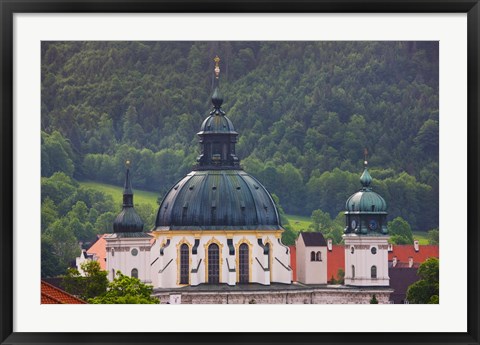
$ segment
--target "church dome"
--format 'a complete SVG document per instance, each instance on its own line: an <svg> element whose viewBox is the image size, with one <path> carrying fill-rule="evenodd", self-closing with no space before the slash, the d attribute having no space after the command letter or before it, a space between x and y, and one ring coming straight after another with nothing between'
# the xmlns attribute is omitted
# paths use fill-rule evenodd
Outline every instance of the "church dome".
<svg viewBox="0 0 480 345"><path fill-rule="evenodd" d="M201 126L200 131L198 135L210 133L232 133L236 134L233 124L229 118L223 115L214 113L206 118L203 122Z"/></svg>
<svg viewBox="0 0 480 345"><path fill-rule="evenodd" d="M387 207L385 200L378 194L372 191L370 186L372 179L366 167L360 179L363 186L361 190L354 194L349 197L346 203L346 211L350 212L367 213L386 213Z"/></svg>
<svg viewBox="0 0 480 345"><path fill-rule="evenodd" d="M130 173L128 165L130 164L127 160L127 167L124 187L123 194L123 200L122 211L118 214L113 223L114 233L130 233L143 232L144 224L140 217L137 213L134 208L133 201L133 190L131 184Z"/></svg>
<svg viewBox="0 0 480 345"><path fill-rule="evenodd" d="M218 76L220 71L218 64L220 59L216 56L215 79L215 86L212 98L213 109L203 122L198 133L201 150L195 169L177 183L164 197L158 211L155 226L157 230L181 230L231 229L246 230L251 229L272 230L281 229L280 219L274 201L269 193L261 183L240 168L239 160L235 152L235 146L238 134L234 129L232 122L227 118L221 107L223 99L220 93Z"/></svg>
<svg viewBox="0 0 480 345"><path fill-rule="evenodd" d="M254 178L242 170L201 170L193 171L183 178L167 193L158 210L156 221L156 230L164 230L187 229L193 230L212 229L280 229L280 219L274 201L266 189Z"/></svg>

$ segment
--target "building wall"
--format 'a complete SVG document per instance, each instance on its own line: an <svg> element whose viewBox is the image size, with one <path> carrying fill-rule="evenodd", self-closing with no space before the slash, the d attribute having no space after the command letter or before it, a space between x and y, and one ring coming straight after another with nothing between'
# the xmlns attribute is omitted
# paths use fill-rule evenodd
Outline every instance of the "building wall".
<svg viewBox="0 0 480 345"><path fill-rule="evenodd" d="M118 271L130 277L133 269L138 269L138 278L145 283L151 283L150 260L150 238L110 238L106 237L106 251L108 279L112 281ZM131 254L134 249L138 252L136 256Z"/></svg>
<svg viewBox="0 0 480 345"><path fill-rule="evenodd" d="M299 236L296 241L297 278L298 282L306 284L327 284L327 246L312 246L306 247L303 240L302 236ZM321 252L321 261L311 261L311 253L312 251L316 253Z"/></svg>
<svg viewBox="0 0 480 345"><path fill-rule="evenodd" d="M265 285L269 285L271 281L290 284L292 279L292 272L290 267L290 256L288 248L278 242L278 237L281 233L268 233L260 231L250 232L233 231L229 232L217 230L213 231L202 231L192 232L174 230L153 232L157 240L152 248L151 262L155 261L152 267L152 284L156 287L170 288L180 286L180 246L184 243L189 246L189 253L190 285L199 285L208 281L207 267L208 263L208 248L210 244L215 243L220 247L220 283L235 285L239 279L238 272L239 246L245 242L249 248L249 282L258 283ZM259 237L263 244L270 243L271 255L265 255L264 250L258 243ZM236 254L230 256L230 249L227 243L227 238L232 239ZM195 244L195 239L200 240L197 250L197 254L192 254L192 250Z"/></svg>
<svg viewBox="0 0 480 345"><path fill-rule="evenodd" d="M393 290L387 289L380 290L358 289L354 290L348 289L308 289L310 290L291 291L247 292L183 292L181 292L181 304L369 304L374 294L379 304L388 304L390 295ZM160 303L166 303L169 299L170 294L178 295L178 292L156 292L154 295L160 299Z"/></svg>
<svg viewBox="0 0 480 345"><path fill-rule="evenodd" d="M382 236L370 236L344 235L345 247L345 285L362 286L389 286L388 263L388 237ZM377 266L377 278L371 278L371 266ZM352 272L352 265L355 266L355 273L354 278ZM376 248L376 254L372 254L372 248ZM352 254L352 248L354 248L354 252Z"/></svg>

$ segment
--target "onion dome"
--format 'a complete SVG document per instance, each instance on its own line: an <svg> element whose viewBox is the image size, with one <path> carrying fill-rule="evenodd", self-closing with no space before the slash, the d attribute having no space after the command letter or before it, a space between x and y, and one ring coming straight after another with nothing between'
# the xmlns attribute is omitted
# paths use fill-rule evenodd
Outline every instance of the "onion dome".
<svg viewBox="0 0 480 345"><path fill-rule="evenodd" d="M130 163L131 162L127 161L127 167L124 187L123 194L123 200L122 211L118 214L113 223L114 233L128 233L143 232L144 224L140 217L137 213L134 208L133 201L133 191L131 183L129 168Z"/></svg>
<svg viewBox="0 0 480 345"><path fill-rule="evenodd" d="M384 199L378 194L374 192L370 186L373 180L367 168L367 161L365 157L365 167L360 179L362 187L359 191L352 195L347 199L345 207L346 223L345 233L347 234L351 233L367 235L368 234L380 234L385 235L388 233L386 215L387 217L387 205Z"/></svg>
<svg viewBox="0 0 480 345"><path fill-rule="evenodd" d="M370 187L372 180L367 168L365 167L363 174L361 176L360 180L363 186L361 190L349 197L346 203L346 210L350 212L378 213L382 213L386 212L387 206L385 200L378 194L372 191Z"/></svg>
<svg viewBox="0 0 480 345"><path fill-rule="evenodd" d="M213 109L203 122L198 133L201 150L195 169L173 186L161 202L156 219L155 230L236 230L276 230L281 229L280 217L272 197L262 184L240 168L239 160L235 153L235 146L238 134L234 129L232 122L225 116L225 112L221 108L223 100L220 94L218 83L220 69L218 65L220 59L215 57L215 88L212 98Z"/></svg>

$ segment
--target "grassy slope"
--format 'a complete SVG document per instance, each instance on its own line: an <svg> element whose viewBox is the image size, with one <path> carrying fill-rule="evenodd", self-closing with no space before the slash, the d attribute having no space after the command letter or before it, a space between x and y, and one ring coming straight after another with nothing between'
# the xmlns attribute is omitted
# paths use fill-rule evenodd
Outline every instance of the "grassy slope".
<svg viewBox="0 0 480 345"><path fill-rule="evenodd" d="M300 216L294 215L286 215L287 218L289 222L289 224L295 232L306 231L308 231L309 225L312 223L309 217Z"/></svg>
<svg viewBox="0 0 480 345"><path fill-rule="evenodd" d="M428 245L428 237L427 232L415 231L417 232L413 232L413 235L414 239L418 240L420 245Z"/></svg>
<svg viewBox="0 0 480 345"><path fill-rule="evenodd" d="M90 187L103 192L113 197L115 203L122 203L122 195L123 187L116 186L97 182L87 181L89 182L78 182L83 186ZM158 206L157 199L159 195L156 193L139 190L134 188L134 204L151 204L155 210Z"/></svg>
<svg viewBox="0 0 480 345"><path fill-rule="evenodd" d="M89 182L80 182L81 185L96 189L112 196L116 204L122 203L122 193L123 187L116 186L97 182L87 181ZM135 204L151 204L154 209L158 208L157 201L158 194L150 192L134 189L134 198ZM295 232L306 231L308 230L310 224L312 223L309 217L293 215L286 215L289 222ZM414 238L420 241L420 245L424 245L428 244L427 232L414 232Z"/></svg>

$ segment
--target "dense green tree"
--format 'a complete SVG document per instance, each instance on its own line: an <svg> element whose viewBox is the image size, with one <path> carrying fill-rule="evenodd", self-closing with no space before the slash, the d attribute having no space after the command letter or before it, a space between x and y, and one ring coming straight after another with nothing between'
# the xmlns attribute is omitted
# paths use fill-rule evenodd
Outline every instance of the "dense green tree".
<svg viewBox="0 0 480 345"><path fill-rule="evenodd" d="M52 244L51 253L57 257L62 268L65 270L69 267L71 262L80 254L80 247L78 241L73 233L73 229L69 227L69 222L67 218L61 218L52 223L43 234L45 240ZM41 249L48 250L47 246Z"/></svg>
<svg viewBox="0 0 480 345"><path fill-rule="evenodd" d="M43 201L41 205L41 227L42 233L56 220L57 220L59 216L56 205L55 204L51 198L47 197L43 200Z"/></svg>
<svg viewBox="0 0 480 345"><path fill-rule="evenodd" d="M101 214L97 219L95 223L95 228L97 233L101 234L106 233L113 233L113 226L114 218L115 220L117 214L113 212L108 212Z"/></svg>
<svg viewBox="0 0 480 345"><path fill-rule="evenodd" d="M439 260L436 258L430 258L420 265L417 273L421 279L409 286L407 290L407 300L412 304L439 304Z"/></svg>
<svg viewBox="0 0 480 345"><path fill-rule="evenodd" d="M69 176L72 176L75 168L73 160L73 152L69 143L58 131L54 131L50 134L43 132L41 134L41 158L42 176L50 176L56 172L62 172Z"/></svg>
<svg viewBox="0 0 480 345"><path fill-rule="evenodd" d="M60 260L60 256L55 255L55 248L53 240L47 236L41 235L41 276L42 278L59 276L65 272L65 268L62 264Z"/></svg>
<svg viewBox="0 0 480 345"><path fill-rule="evenodd" d="M428 240L429 244L434 245L438 245L439 243L439 232L438 228L434 229L433 229L429 231L428 232Z"/></svg>
<svg viewBox="0 0 480 345"><path fill-rule="evenodd" d="M413 238L413 234L410 226L402 217L397 217L392 221L387 223L387 227L390 235L390 239L391 243L398 244L413 244L414 239Z"/></svg>
<svg viewBox="0 0 480 345"><path fill-rule="evenodd" d="M100 264L96 261L92 260L82 263L80 267L82 272L81 272L75 268L68 269L66 274L63 278L62 283L64 290L84 300L86 300L105 294L108 285L107 272L101 269Z"/></svg>
<svg viewBox="0 0 480 345"><path fill-rule="evenodd" d="M152 286L147 285L143 283L138 279L124 275L119 271L117 271L115 279L107 285L107 292L102 295L88 300L89 303L96 304L157 304L161 301L157 298L151 296L153 290Z"/></svg>

